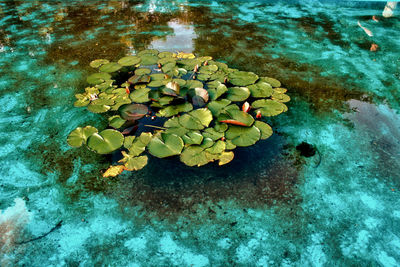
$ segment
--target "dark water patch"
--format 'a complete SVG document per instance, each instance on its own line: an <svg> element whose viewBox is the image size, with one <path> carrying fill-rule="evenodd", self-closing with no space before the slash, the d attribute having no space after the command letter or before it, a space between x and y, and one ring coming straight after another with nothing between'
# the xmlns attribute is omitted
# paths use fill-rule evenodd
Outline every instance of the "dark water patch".
<svg viewBox="0 0 400 267"><path fill-rule="evenodd" d="M160 218L173 220L182 215L191 217L199 216L196 210L199 205L207 206L212 203L208 208L208 216L214 216L217 209L224 209L217 202L233 200L245 208L256 208L265 205L297 205L301 200L297 192L297 186L302 164L293 151L283 156L283 139L275 134L273 137L253 147L235 149L235 159L229 164L222 166L211 164L200 167L187 167L176 159L159 159L151 157L147 166L139 172L122 175L116 187L106 193L119 201L121 207L134 206L140 206L144 208L143 216L155 216Z"/></svg>

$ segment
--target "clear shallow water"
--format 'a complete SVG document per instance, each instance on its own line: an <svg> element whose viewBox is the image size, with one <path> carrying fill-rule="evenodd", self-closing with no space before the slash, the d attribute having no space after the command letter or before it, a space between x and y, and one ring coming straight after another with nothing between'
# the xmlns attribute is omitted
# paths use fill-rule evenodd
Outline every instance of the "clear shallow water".
<svg viewBox="0 0 400 267"><path fill-rule="evenodd" d="M400 119L399 110L400 66L399 17L381 18L384 2L282 2L152 1L62 2L38 1L34 2L2 1L0 5L0 105L0 156L3 164L0 170L0 189L1 229L12 235L1 241L1 265L54 266L89 266L96 264L128 266L183 266L370 265L397 266L400 261L400 201L399 194ZM111 159L91 153L84 149L70 149L65 141L69 132L78 126L90 124L102 128L105 124L104 117L73 107L74 95L85 87L85 76L90 72L89 61L98 58L114 59L145 48L155 48L165 51L183 51L212 56L234 67L278 78L288 90L290 96L289 111L270 121L275 131L273 137L252 147L240 150L231 164L220 168L211 165L200 168L188 168L176 160L151 160L145 169L110 180L101 177L101 171L109 166ZM315 145L321 157L304 158L294 149L302 140ZM357 25L358 20L375 34L368 37ZM51 230L62 219L62 224L45 237L22 244ZM372 43L380 45L376 53L368 51ZM381 22L372 22L371 15L377 15Z"/></svg>

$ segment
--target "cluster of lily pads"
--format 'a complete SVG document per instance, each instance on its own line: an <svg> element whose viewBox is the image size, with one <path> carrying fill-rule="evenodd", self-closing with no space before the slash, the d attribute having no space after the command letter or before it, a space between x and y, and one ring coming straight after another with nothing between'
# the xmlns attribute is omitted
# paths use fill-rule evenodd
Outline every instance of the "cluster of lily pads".
<svg viewBox="0 0 400 267"><path fill-rule="evenodd" d="M108 154L119 150L122 155L119 165L112 166L102 175L106 177L119 175L123 170L133 171L142 169L148 162L147 152L154 157L163 158L179 155L181 161L188 166L201 166L214 161L221 165L229 163L234 157L233 150L237 147L251 146L261 139L267 139L273 132L270 126L264 121L266 117L274 116L288 110L284 103L291 100L278 80L268 77L260 77L254 73L230 68L224 63L216 61L209 56L197 57L191 53L160 52L156 50L144 50L132 56L123 57L116 62L110 62L106 59L93 60L89 65L98 71L88 76L87 81L89 85L82 94L76 94L75 107L86 107L90 111L96 113L108 113L109 128L99 132L94 126L78 127L69 134L67 141L70 146L75 147L86 145L91 150L101 154Z"/></svg>

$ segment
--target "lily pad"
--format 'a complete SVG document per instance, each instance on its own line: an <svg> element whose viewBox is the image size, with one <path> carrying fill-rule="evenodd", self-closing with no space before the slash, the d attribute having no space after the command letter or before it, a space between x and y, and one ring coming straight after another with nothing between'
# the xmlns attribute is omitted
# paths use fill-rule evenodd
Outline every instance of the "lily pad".
<svg viewBox="0 0 400 267"><path fill-rule="evenodd" d="M147 68L140 68L136 69L134 73L136 74L134 75L141 75L150 74L151 72L151 70Z"/></svg>
<svg viewBox="0 0 400 267"><path fill-rule="evenodd" d="M232 161L234 157L234 153L231 151L227 152L222 152L220 156L219 157L219 161L218 165L223 165L228 163Z"/></svg>
<svg viewBox="0 0 400 267"><path fill-rule="evenodd" d="M224 108L231 104L231 101L226 99L221 99L223 100L212 101L207 105L208 109L212 112L213 116L218 117L222 110L224 110Z"/></svg>
<svg viewBox="0 0 400 267"><path fill-rule="evenodd" d="M290 101L290 97L287 95L283 93L274 92L271 97L271 99L282 103L288 102Z"/></svg>
<svg viewBox="0 0 400 267"><path fill-rule="evenodd" d="M251 92L251 96L255 98L264 98L272 96L273 90L270 84L265 82L256 82L258 83L248 86L248 88Z"/></svg>
<svg viewBox="0 0 400 267"><path fill-rule="evenodd" d="M212 154L218 154L222 153L225 149L226 145L225 146L225 142L224 142L220 140L216 142L212 146L204 150Z"/></svg>
<svg viewBox="0 0 400 267"><path fill-rule="evenodd" d="M103 65L109 63L109 60L105 59L98 59L94 60L90 62L90 66L93 68L98 68Z"/></svg>
<svg viewBox="0 0 400 267"><path fill-rule="evenodd" d="M91 75L87 77L87 81L89 84L96 85L104 83L107 80L111 79L111 75L109 73L101 72L100 73L96 73L92 74Z"/></svg>
<svg viewBox="0 0 400 267"><path fill-rule="evenodd" d="M246 87L230 87L229 89L228 87L228 92L227 99L228 99L235 102L238 101L244 101L250 96L250 92L248 88Z"/></svg>
<svg viewBox="0 0 400 267"><path fill-rule="evenodd" d="M278 80L274 78L268 77L261 77L260 80L261 81L268 83L273 87L279 87L281 86L281 82Z"/></svg>
<svg viewBox="0 0 400 267"><path fill-rule="evenodd" d="M137 53L139 54L136 55L140 56L148 54L156 56L159 54L159 51L154 49L146 49L148 50L143 50Z"/></svg>
<svg viewBox="0 0 400 267"><path fill-rule="evenodd" d="M249 114L240 110L232 109L226 111L226 113L222 114L218 117L218 121L221 122L229 124L244 126L250 126L254 123L254 118Z"/></svg>
<svg viewBox="0 0 400 267"><path fill-rule="evenodd" d="M181 162L182 162L188 166L197 166L199 167L211 162L215 159L214 155L208 152L204 151L204 148L200 146L196 146L192 145L185 148L181 154L180 157Z"/></svg>
<svg viewBox="0 0 400 267"><path fill-rule="evenodd" d="M129 97L133 102L138 103L145 103L150 101L149 96L149 92L152 90L148 88L143 88L141 89L135 90L130 93Z"/></svg>
<svg viewBox="0 0 400 267"><path fill-rule="evenodd" d="M287 109L286 105L282 103L273 100L267 99L260 99L262 100L257 100L253 102L251 106L256 109L256 112L260 111L262 116L268 117L270 116L274 116L286 111Z"/></svg>
<svg viewBox="0 0 400 267"><path fill-rule="evenodd" d="M241 86L245 86L253 84L258 80L259 76L255 74L252 72L236 71L228 74L228 76L229 82L233 84L234 85Z"/></svg>
<svg viewBox="0 0 400 267"><path fill-rule="evenodd" d="M186 134L181 136L183 140L186 145L199 145L202 143L203 139L203 135L198 131L191 131L187 133Z"/></svg>
<svg viewBox="0 0 400 267"><path fill-rule="evenodd" d="M148 161L148 157L146 156L140 156L136 157L129 154L124 151L122 151L123 158L119 161L117 162L122 163L124 163L124 168L129 171L136 171L141 169L147 165Z"/></svg>
<svg viewBox="0 0 400 267"><path fill-rule="evenodd" d="M234 145L242 147L249 146L253 145L254 144L259 140L261 136L261 132L258 128L254 126L250 127L246 127L231 125L228 130L227 130L225 135L227 139L230 139Z"/></svg>
<svg viewBox="0 0 400 267"><path fill-rule="evenodd" d="M118 59L118 64L120 64L122 66L131 66L139 64L141 62L141 58L137 56L128 56L124 57L119 60Z"/></svg>
<svg viewBox="0 0 400 267"><path fill-rule="evenodd" d="M140 55L141 60L140 64L143 65L153 65L157 64L158 60L158 56L157 55L149 54L151 53L148 53Z"/></svg>
<svg viewBox="0 0 400 267"><path fill-rule="evenodd" d="M273 133L273 131L270 125L261 121L255 121L255 122L254 126L258 128L260 130L261 134L260 140L264 140L270 137Z"/></svg>
<svg viewBox="0 0 400 267"><path fill-rule="evenodd" d="M110 63L105 64L100 67L99 70L102 72L110 73L115 72L121 69L123 67L119 64L114 62L110 62Z"/></svg>
<svg viewBox="0 0 400 267"><path fill-rule="evenodd" d="M109 111L111 107L107 105L95 105L97 104L90 103L87 107L89 111L93 112L94 113L103 113Z"/></svg>
<svg viewBox="0 0 400 267"><path fill-rule="evenodd" d="M193 108L192 104L188 103L184 103L179 105L169 106L165 108L158 111L157 116L164 117L170 117L178 114L182 112L187 112L193 109Z"/></svg>
<svg viewBox="0 0 400 267"><path fill-rule="evenodd" d="M174 134L160 133L158 133L152 138L147 147L148 150L150 154L154 156L159 158L163 158L180 154L184 146L184 143L182 139L178 136Z"/></svg>
<svg viewBox="0 0 400 267"><path fill-rule="evenodd" d="M120 108L120 114L123 119L128 120L138 120L145 116L147 113L148 115L148 109L146 105L140 104L127 104L129 105L125 105Z"/></svg>
<svg viewBox="0 0 400 267"><path fill-rule="evenodd" d="M94 151L100 154L108 154L118 149L122 146L124 139L123 135L119 132L115 130L110 129L106 129L99 133L95 133L90 136L87 142L88 147Z"/></svg>
<svg viewBox="0 0 400 267"><path fill-rule="evenodd" d="M72 147L79 147L86 143L87 139L93 134L98 132L98 131L95 127L91 126L87 126L83 128L79 127L74 130L68 135L67 139L67 143Z"/></svg>
<svg viewBox="0 0 400 267"><path fill-rule="evenodd" d="M150 81L150 76L145 74L143 75L135 75L137 74L133 75L133 76L129 78L128 82L132 84L147 83L151 82Z"/></svg>
<svg viewBox="0 0 400 267"><path fill-rule="evenodd" d="M113 116L109 118L108 117L109 125L112 127L116 129L122 128L121 127L125 124L126 120L122 119L119 115L114 115L116 116Z"/></svg>
<svg viewBox="0 0 400 267"><path fill-rule="evenodd" d="M158 54L159 59L160 58L173 57L174 53L166 51L167 52L162 52Z"/></svg>

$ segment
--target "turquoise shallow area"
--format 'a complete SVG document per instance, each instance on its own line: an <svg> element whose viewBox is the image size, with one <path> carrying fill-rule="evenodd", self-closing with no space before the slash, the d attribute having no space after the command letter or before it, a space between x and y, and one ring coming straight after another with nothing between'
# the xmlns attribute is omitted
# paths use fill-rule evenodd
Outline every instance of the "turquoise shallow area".
<svg viewBox="0 0 400 267"><path fill-rule="evenodd" d="M282 1L142 1L0 1L0 156L2 163L0 170L0 266L89 266L98 265L121 266L400 266L400 90L400 29L399 8L390 19L381 17L385 2ZM111 158L94 154L84 148L72 149L65 143L68 133L76 127L89 124L101 128L106 126L104 117L73 107L74 95L85 87L89 61L98 58L116 59L146 48L155 48L164 51L182 51L211 56L234 67L279 79L290 95L289 111L270 120L275 133L267 140L237 152L233 162L223 167L212 165L199 168L186 167L176 159L166 160L151 159L148 166L140 172L123 174L117 179L102 179L101 172L111 164ZM303 141L315 145L319 152L311 158L302 157L295 147ZM357 25L357 20L375 34L371 38ZM369 51L372 42L379 45L378 52ZM375 14L379 22L370 19Z"/></svg>

